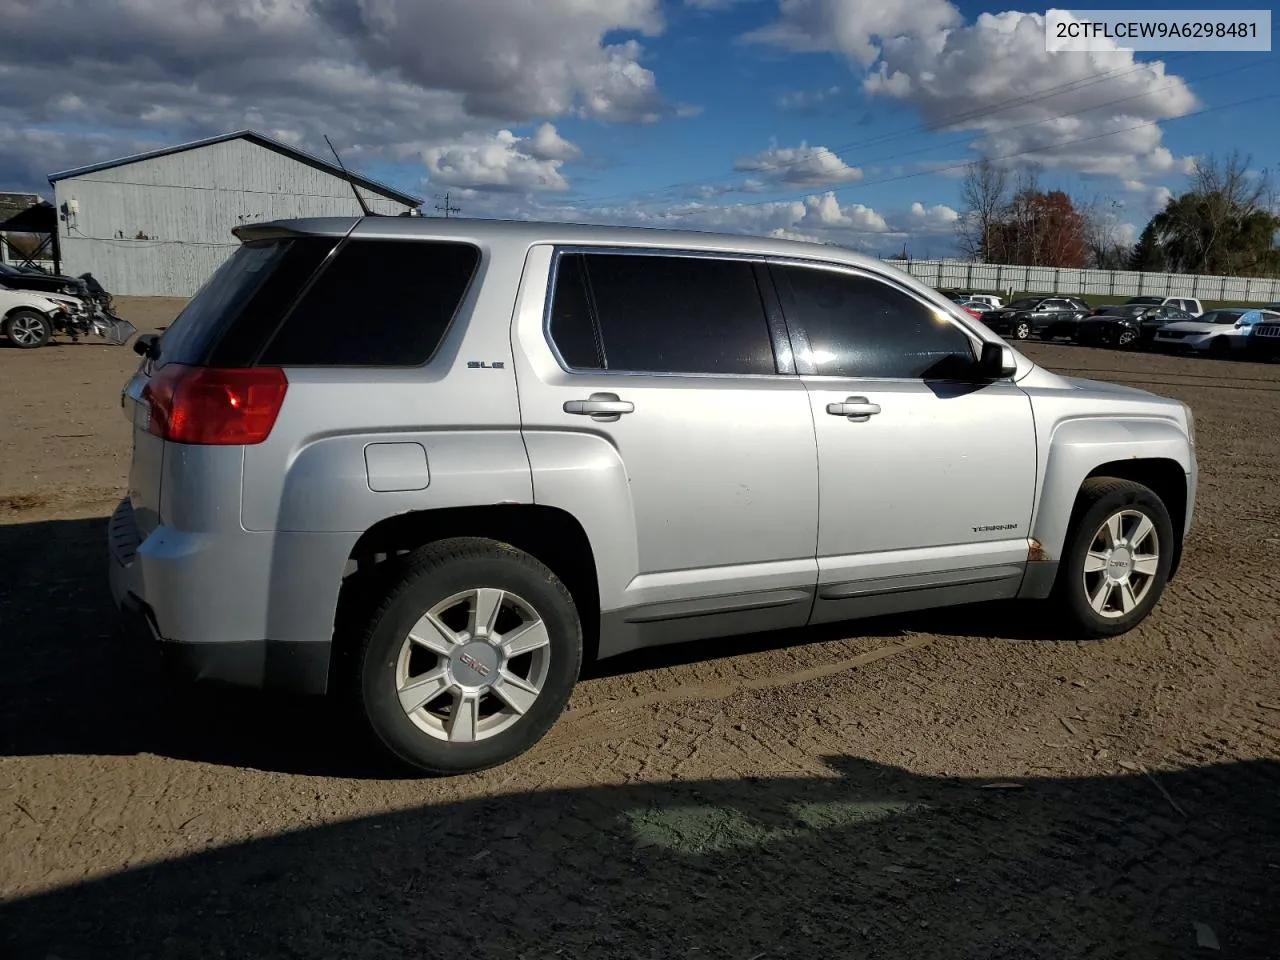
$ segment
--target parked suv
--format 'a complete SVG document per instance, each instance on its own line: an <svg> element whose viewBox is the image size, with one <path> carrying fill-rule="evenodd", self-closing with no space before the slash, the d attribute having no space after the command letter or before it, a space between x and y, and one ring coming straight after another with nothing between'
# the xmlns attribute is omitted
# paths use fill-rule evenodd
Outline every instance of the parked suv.
<svg viewBox="0 0 1280 960"><path fill-rule="evenodd" d="M236 229L242 244L158 339L141 339L142 362L122 394L134 441L129 491L109 523L110 587L129 627L189 676L350 698L381 743L406 763L434 772L472 771L513 758L543 737L564 708L583 662L649 646L977 601L1038 597L1054 604L1053 622L1077 638L1122 634L1147 617L1176 568L1192 518L1197 475L1192 412L1185 404L1136 389L1057 376L1035 365L929 287L876 260L824 245L697 233L496 221L371 218L286 221Z"/></svg>
<svg viewBox="0 0 1280 960"><path fill-rule="evenodd" d="M1048 297L1030 297L1018 299L1005 306L983 314L981 321L996 333L1009 335L1015 339L1022 340L1035 336L1047 339L1059 337L1074 337L1077 327L1081 320L1088 316L1091 309L1087 303L1079 298L1064 296Z"/></svg>

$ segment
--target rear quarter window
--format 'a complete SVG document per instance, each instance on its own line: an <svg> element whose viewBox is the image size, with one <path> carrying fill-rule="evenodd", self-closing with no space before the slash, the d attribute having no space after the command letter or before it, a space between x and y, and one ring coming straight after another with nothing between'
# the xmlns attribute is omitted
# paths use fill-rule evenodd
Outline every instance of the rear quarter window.
<svg viewBox="0 0 1280 960"><path fill-rule="evenodd" d="M159 364L246 366L269 336L286 309L337 242L335 238L299 237L247 242L238 248L205 282L162 335L159 344Z"/></svg>
<svg viewBox="0 0 1280 960"><path fill-rule="evenodd" d="M354 239L344 243L296 305L260 357L261 364L279 366L418 366L428 361L439 346L469 288L481 256L474 245L450 241Z"/></svg>

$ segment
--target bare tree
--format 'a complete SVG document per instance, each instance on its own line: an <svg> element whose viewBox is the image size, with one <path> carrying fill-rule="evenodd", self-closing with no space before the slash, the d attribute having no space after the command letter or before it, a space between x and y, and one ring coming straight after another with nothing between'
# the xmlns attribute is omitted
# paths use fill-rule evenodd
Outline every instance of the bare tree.
<svg viewBox="0 0 1280 960"><path fill-rule="evenodd" d="M1009 202L1009 178L1007 169L998 166L986 157L968 165L962 185L961 198L964 210L956 225L958 246L968 259L981 262L1000 262L1000 251L993 250L993 228L1004 220Z"/></svg>
<svg viewBox="0 0 1280 960"><path fill-rule="evenodd" d="M1040 186L1040 168L1034 164L1023 167L1019 170L1014 187L1014 194L1008 219L1009 233L1013 239L1013 249L1002 251L1004 262L1040 266L1040 253L1045 247L1044 232L1048 226L1041 214L1040 204L1036 202L1041 195Z"/></svg>
<svg viewBox="0 0 1280 960"><path fill-rule="evenodd" d="M1084 231L1089 265L1098 269L1122 269L1126 267L1132 246L1125 240L1125 232L1116 212L1122 204L1112 198L1103 201L1096 197L1088 203L1077 207L1084 218Z"/></svg>

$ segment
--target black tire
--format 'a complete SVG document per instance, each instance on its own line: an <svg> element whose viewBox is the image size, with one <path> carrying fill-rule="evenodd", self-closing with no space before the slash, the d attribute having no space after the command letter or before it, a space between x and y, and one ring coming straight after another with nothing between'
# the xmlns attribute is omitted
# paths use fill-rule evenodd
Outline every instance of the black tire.
<svg viewBox="0 0 1280 960"><path fill-rule="evenodd" d="M457 774L477 771L509 761L532 747L552 726L566 707L580 670L583 649L581 624L572 596L554 573L537 559L509 545L482 538L454 538L433 543L404 558L381 593L382 601L366 624L353 662L356 698L362 714L376 738L393 757L414 768L433 774ZM407 633L429 609L453 595L486 586L516 594L537 611L547 630L549 666L539 693L527 711L507 727L485 739L464 743L440 739L418 726L400 705L397 692L397 665Z"/></svg>
<svg viewBox="0 0 1280 960"><path fill-rule="evenodd" d="M1136 482L1115 478L1099 477L1086 480L1077 497L1053 594L1053 601L1062 613L1071 632L1089 638L1099 638L1120 635L1132 629L1148 616L1161 596L1167 583L1175 546L1175 535L1167 508L1161 499L1149 488ZM1158 547L1156 572L1152 575L1149 589L1133 609L1118 616L1103 616L1091 606L1084 582L1084 563L1095 536L1107 519L1121 510L1131 510L1146 516L1154 526Z"/></svg>
<svg viewBox="0 0 1280 960"><path fill-rule="evenodd" d="M45 346L51 339L53 334L52 324L48 317L38 311L29 309L18 309L7 315L4 324L4 333L12 345L20 349L32 349ZM21 328L22 333L15 334Z"/></svg>
<svg viewBox="0 0 1280 960"><path fill-rule="evenodd" d="M1210 342L1209 355L1216 359L1225 359L1229 357L1231 348L1229 342L1224 337L1216 337Z"/></svg>
<svg viewBox="0 0 1280 960"><path fill-rule="evenodd" d="M1031 334L1031 325L1029 321L1024 320L1015 322L1013 329L1013 335L1015 339L1022 340L1026 340L1030 338Z"/></svg>
<svg viewBox="0 0 1280 960"><path fill-rule="evenodd" d="M1122 329L1118 335L1116 340L1117 346L1124 348L1136 348L1138 345L1139 335L1136 331L1128 329Z"/></svg>

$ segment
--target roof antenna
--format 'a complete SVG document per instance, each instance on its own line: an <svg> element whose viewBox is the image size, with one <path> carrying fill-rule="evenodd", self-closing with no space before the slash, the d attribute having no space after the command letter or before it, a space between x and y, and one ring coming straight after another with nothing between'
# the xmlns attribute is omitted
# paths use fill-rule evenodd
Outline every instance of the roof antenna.
<svg viewBox="0 0 1280 960"><path fill-rule="evenodd" d="M344 164L336 149L327 135L324 137L335 157L345 177L346 177L365 216L374 216L374 213L370 210L365 201L359 192L353 179Z"/></svg>

